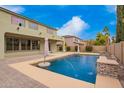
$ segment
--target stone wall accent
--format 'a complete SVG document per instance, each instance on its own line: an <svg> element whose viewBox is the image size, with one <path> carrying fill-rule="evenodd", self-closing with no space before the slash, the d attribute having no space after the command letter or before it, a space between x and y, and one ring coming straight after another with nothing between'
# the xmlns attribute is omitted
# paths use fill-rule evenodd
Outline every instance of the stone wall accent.
<svg viewBox="0 0 124 93"><path fill-rule="evenodd" d="M116 65L109 64L101 63L97 63L97 73L101 75L104 75L116 78L118 78L118 66Z"/></svg>
<svg viewBox="0 0 124 93"><path fill-rule="evenodd" d="M117 61L108 59L104 60L101 58L103 60L98 59L97 62L97 73L101 75L109 76L114 78L118 78L119 64L118 65Z"/></svg>

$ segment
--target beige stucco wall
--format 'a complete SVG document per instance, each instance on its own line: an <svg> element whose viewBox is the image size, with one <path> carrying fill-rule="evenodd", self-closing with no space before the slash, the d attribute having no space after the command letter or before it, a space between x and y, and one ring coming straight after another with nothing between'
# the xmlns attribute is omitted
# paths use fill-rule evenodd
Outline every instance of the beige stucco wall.
<svg viewBox="0 0 124 93"><path fill-rule="evenodd" d="M35 50L31 50L33 51L22 51L14 52L8 53L10 52L6 53L5 54L5 58L15 57L22 56L27 56L34 55L41 54L41 51Z"/></svg>
<svg viewBox="0 0 124 93"><path fill-rule="evenodd" d="M75 44L73 42L73 38L65 38L66 45L69 46L75 46Z"/></svg>
<svg viewBox="0 0 124 93"><path fill-rule="evenodd" d="M80 50L81 52L85 52L86 50L85 51L86 45L80 45Z"/></svg>
<svg viewBox="0 0 124 93"><path fill-rule="evenodd" d="M44 39L40 39L40 53L43 53L44 52L44 48L45 40Z"/></svg>
<svg viewBox="0 0 124 93"><path fill-rule="evenodd" d="M29 28L28 26L28 22L31 22L27 20L25 20L25 25L26 23L25 27L21 27L19 31L17 29L18 25L12 24L11 23L11 15L4 12L0 11L0 27L3 33L4 31L4 33L7 32L18 34L27 35L37 37L41 37L39 38L43 37L43 39L46 35L47 34L50 39L58 39L57 32L56 31L51 29L51 31L55 31L54 32L53 34L48 34L47 31L49 28L46 27L41 25L38 25L38 30L34 30ZM61 41L61 38L60 39Z"/></svg>
<svg viewBox="0 0 124 93"><path fill-rule="evenodd" d="M0 29L0 59L4 58L4 36L2 31Z"/></svg>
<svg viewBox="0 0 124 93"><path fill-rule="evenodd" d="M115 47L113 43L110 47L111 50L110 51L111 54L115 54Z"/></svg>
<svg viewBox="0 0 124 93"><path fill-rule="evenodd" d="M124 41L123 41L119 43L115 43L111 45L110 44L107 51L112 55L114 55L118 58L120 63L123 64L124 64Z"/></svg>
<svg viewBox="0 0 124 93"><path fill-rule="evenodd" d="M17 30L18 25L12 24L11 21L11 17L12 15L8 13L4 12L1 10L0 11L0 43L1 41L0 46L0 59L5 57L4 56L4 54L6 55L5 56L9 56L10 54L10 53L8 54L4 53L5 50L4 47L5 47L4 44L5 43L4 38L5 33L9 33L21 35L31 36L35 38L35 37L43 39L44 38L47 36L49 39L54 40L59 40L63 41L64 39L60 37L57 36L57 34L56 30L55 30L48 28L45 26L38 24L38 30L36 30L30 29L28 24L29 22L30 21L25 19L25 27L20 27L20 30ZM44 48L43 42L45 42L41 40L41 43L42 47L41 45L39 53L40 52L42 52ZM46 33L48 32L46 31L50 29L52 31L54 31L53 34ZM18 54L22 55L23 53L24 52L18 52L17 54L20 55ZM34 54L38 52L30 51L31 55L33 52ZM12 55L17 55L15 54L17 53L12 53ZM27 54L29 54L29 51L27 51ZM24 53L25 56L26 52L26 50ZM54 45L56 44L51 45L54 46Z"/></svg>
<svg viewBox="0 0 124 93"><path fill-rule="evenodd" d="M93 46L93 52L105 52L106 50L106 46Z"/></svg>
<svg viewBox="0 0 124 93"><path fill-rule="evenodd" d="M70 49L70 51L75 52L75 46L70 46L71 51Z"/></svg>
<svg viewBox="0 0 124 93"><path fill-rule="evenodd" d="M105 52L106 50L106 46L92 46L93 48L92 52ZM81 45L80 48L81 52L86 52L86 45Z"/></svg>
<svg viewBox="0 0 124 93"><path fill-rule="evenodd" d="M79 40L79 43L81 41L77 38L73 37L64 37L65 39L66 45L69 46L75 46L79 45L75 43L77 42L78 44L77 40L76 42L75 39Z"/></svg>
<svg viewBox="0 0 124 93"><path fill-rule="evenodd" d="M106 50L106 46L92 46L93 48L92 52L98 52L99 53L107 51ZM86 52L86 45L80 45L80 52ZM75 50L75 46L68 46L72 49L70 51L74 52Z"/></svg>
<svg viewBox="0 0 124 93"><path fill-rule="evenodd" d="M115 46L115 55L120 61L121 59L121 44L120 43L116 43Z"/></svg>
<svg viewBox="0 0 124 93"><path fill-rule="evenodd" d="M58 42L54 41L50 41L51 47L51 52L57 52L57 47L56 43Z"/></svg>

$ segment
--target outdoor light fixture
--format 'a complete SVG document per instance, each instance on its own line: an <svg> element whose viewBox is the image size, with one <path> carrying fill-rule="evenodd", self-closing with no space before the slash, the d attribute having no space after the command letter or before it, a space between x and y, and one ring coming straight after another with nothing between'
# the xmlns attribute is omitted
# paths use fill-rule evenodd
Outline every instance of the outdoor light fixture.
<svg viewBox="0 0 124 93"><path fill-rule="evenodd" d="M19 31L21 26L22 26L22 23L19 23L19 27L17 27L18 32Z"/></svg>
<svg viewBox="0 0 124 93"><path fill-rule="evenodd" d="M17 27L17 31L18 30L21 28Z"/></svg>
<svg viewBox="0 0 124 93"><path fill-rule="evenodd" d="M22 23L19 23L20 28L22 25Z"/></svg>
<svg viewBox="0 0 124 93"><path fill-rule="evenodd" d="M39 35L43 34L41 33L40 31Z"/></svg>

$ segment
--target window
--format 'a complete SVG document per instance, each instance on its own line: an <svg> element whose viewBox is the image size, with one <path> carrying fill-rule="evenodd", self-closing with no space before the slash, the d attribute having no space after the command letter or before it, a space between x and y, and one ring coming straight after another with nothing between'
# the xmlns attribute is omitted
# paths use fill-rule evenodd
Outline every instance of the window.
<svg viewBox="0 0 124 93"><path fill-rule="evenodd" d="M36 40L32 40L32 50L39 50L40 48L40 41Z"/></svg>
<svg viewBox="0 0 124 93"><path fill-rule="evenodd" d="M27 50L39 50L40 48L40 40L34 40L24 39L12 37L5 37L6 39L6 44L5 42L6 46L6 51L14 51ZM32 41L32 42L31 43L31 41ZM31 47L32 47L32 48L31 49Z"/></svg>
<svg viewBox="0 0 124 93"><path fill-rule="evenodd" d="M29 40L27 40L27 50L31 50L31 41Z"/></svg>
<svg viewBox="0 0 124 93"><path fill-rule="evenodd" d="M14 38L14 50L19 50L19 39Z"/></svg>
<svg viewBox="0 0 124 93"><path fill-rule="evenodd" d="M38 30L38 25L32 22L29 22L29 28L36 30Z"/></svg>
<svg viewBox="0 0 124 93"><path fill-rule="evenodd" d="M54 33L52 30L48 29L47 28L47 33L52 34Z"/></svg>
<svg viewBox="0 0 124 93"><path fill-rule="evenodd" d="M14 24L19 25L21 22L21 26L23 26L24 28L25 24L25 20L21 18L14 16L12 16L11 19L11 23Z"/></svg>
<svg viewBox="0 0 124 93"><path fill-rule="evenodd" d="M80 40L76 38L75 37L75 42L80 42Z"/></svg>
<svg viewBox="0 0 124 93"><path fill-rule="evenodd" d="M6 50L8 51L13 50L13 39L11 38L6 38Z"/></svg>
<svg viewBox="0 0 124 93"><path fill-rule="evenodd" d="M21 50L26 50L27 40L22 39L21 42Z"/></svg>

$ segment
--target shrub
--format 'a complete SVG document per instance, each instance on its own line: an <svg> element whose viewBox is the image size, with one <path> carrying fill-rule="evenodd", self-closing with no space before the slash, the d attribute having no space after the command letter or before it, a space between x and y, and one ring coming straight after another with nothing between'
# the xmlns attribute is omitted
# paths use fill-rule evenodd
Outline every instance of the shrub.
<svg viewBox="0 0 124 93"><path fill-rule="evenodd" d="M86 50L87 52L91 52L93 48L92 46L86 46Z"/></svg>
<svg viewBox="0 0 124 93"><path fill-rule="evenodd" d="M62 51L63 49L63 47L59 47L59 51Z"/></svg>
<svg viewBox="0 0 124 93"><path fill-rule="evenodd" d="M70 47L66 47L66 50L69 51L70 51Z"/></svg>

